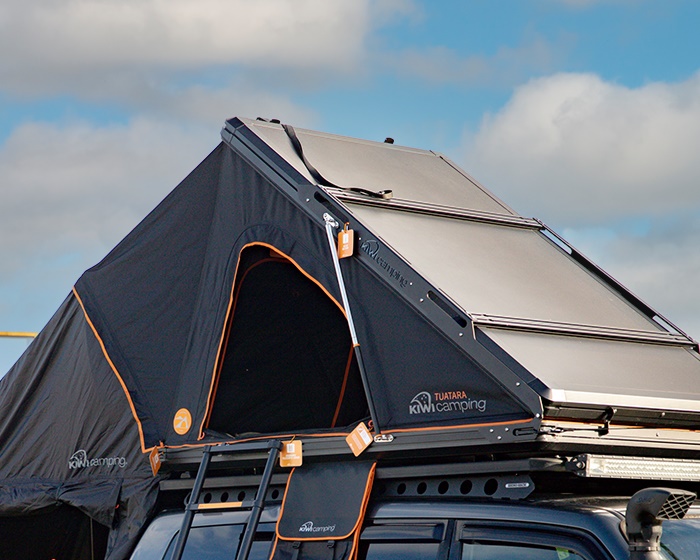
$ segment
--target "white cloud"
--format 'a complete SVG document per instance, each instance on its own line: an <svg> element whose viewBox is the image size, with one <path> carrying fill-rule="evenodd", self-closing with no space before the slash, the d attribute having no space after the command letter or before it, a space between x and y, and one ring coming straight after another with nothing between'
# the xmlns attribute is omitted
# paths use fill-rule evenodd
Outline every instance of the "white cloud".
<svg viewBox="0 0 700 560"><path fill-rule="evenodd" d="M63 127L44 123L27 123L15 130L0 151L0 177L3 199L0 209L0 254L0 278L7 280L34 268L34 263L45 259L72 258L84 267L86 258L96 262L179 182L218 142L217 129L205 135L202 129L181 127L153 120L138 119L128 124L101 128L86 124L75 123Z"/></svg>
<svg viewBox="0 0 700 560"><path fill-rule="evenodd" d="M0 59L0 72L3 76L2 89L15 92L59 89L70 91L71 82L77 82L75 90L80 91L81 83L91 78L95 81L140 73L143 80L151 72L223 67L240 64L266 68L313 68L334 72L353 67L363 55L365 37L372 27L370 0L294 0L98 0L8 0L0 6L0 51L13 54ZM390 11L406 10L406 2L392 2Z"/></svg>
<svg viewBox="0 0 700 560"><path fill-rule="evenodd" d="M120 97L151 118L174 119L178 122L190 122L209 127L211 131L216 131L225 119L235 116L278 118L287 122L303 126L313 126L317 118L314 112L297 105L286 96L277 92L272 88L261 88L244 79L235 79L224 85L217 87L194 83L174 90L170 90L146 84L130 84L129 89L121 92Z"/></svg>
<svg viewBox="0 0 700 560"><path fill-rule="evenodd" d="M502 46L495 52L489 55L477 54L465 56L454 50L443 46L436 46L420 49L409 49L393 54L384 55L385 64L402 74L436 83L445 83L508 86L521 81L534 73L539 73L550 70L562 51L562 46L555 47L540 37L536 37L526 43L516 47Z"/></svg>
<svg viewBox="0 0 700 560"><path fill-rule="evenodd" d="M253 2L242 0L53 0L39 0L31 3L13 2L5 10L4 41L14 40L15 52L48 58L53 62L64 63L66 57L74 57L82 63L113 65L149 65L153 63L183 66L248 62L276 65L338 64L346 60L359 50L366 26L367 3L362 1L327 2L322 0L265 0Z"/></svg>
<svg viewBox="0 0 700 560"><path fill-rule="evenodd" d="M678 84L653 83L634 89L610 83L590 74L560 74L535 80L518 88L507 105L498 113L486 116L477 132L467 140L466 168L520 212L531 215L537 207L537 215L549 221L568 224L589 224L645 214L658 215L700 207L700 160L696 154L696 146L700 145L700 74Z"/></svg>

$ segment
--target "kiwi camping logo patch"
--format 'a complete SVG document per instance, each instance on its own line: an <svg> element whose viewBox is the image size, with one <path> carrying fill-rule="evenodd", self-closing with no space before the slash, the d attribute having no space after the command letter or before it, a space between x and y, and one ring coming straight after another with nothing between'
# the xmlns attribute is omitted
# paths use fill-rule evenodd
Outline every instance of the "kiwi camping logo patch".
<svg viewBox="0 0 700 560"><path fill-rule="evenodd" d="M398 283L403 289L408 285L408 281L402 274L379 255L380 249L380 245L378 241L374 240L367 240L362 243L360 248L364 252L378 264L388 275L392 279L398 282Z"/></svg>
<svg viewBox="0 0 700 560"><path fill-rule="evenodd" d="M304 523L299 527L299 533L325 533L329 532L331 533L335 531L336 525L320 526L314 526L313 521L308 521Z"/></svg>
<svg viewBox="0 0 700 560"><path fill-rule="evenodd" d="M487 407L487 401L484 399L475 399L470 397L463 391L428 392L422 391L415 395L411 400L409 404L409 415L439 413L477 411L481 413L485 412Z"/></svg>
<svg viewBox="0 0 700 560"><path fill-rule="evenodd" d="M123 468L127 466L127 461L125 457L120 457L116 456L112 457L88 458L87 452L81 449L75 452L68 460L68 466L71 470L75 469L104 466Z"/></svg>

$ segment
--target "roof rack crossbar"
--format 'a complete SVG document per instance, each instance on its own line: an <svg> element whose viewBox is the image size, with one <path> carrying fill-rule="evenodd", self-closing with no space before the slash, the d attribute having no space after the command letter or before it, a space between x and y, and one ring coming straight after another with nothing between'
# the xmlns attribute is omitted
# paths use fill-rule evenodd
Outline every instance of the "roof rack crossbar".
<svg viewBox="0 0 700 560"><path fill-rule="evenodd" d="M501 316L476 313L470 313L469 316L474 326L479 326L489 328L544 334L585 337L603 340L639 343L645 343L669 346L695 347L695 342L683 334L664 331L653 331L630 329L606 326L566 323L533 319Z"/></svg>
<svg viewBox="0 0 700 560"><path fill-rule="evenodd" d="M543 226L536 220L515 215L502 214L491 212L481 211L423 202L396 198L388 199L370 198L346 191L330 187L321 187L328 193L340 201L363 205L440 217L452 218L491 224L528 229L540 230Z"/></svg>

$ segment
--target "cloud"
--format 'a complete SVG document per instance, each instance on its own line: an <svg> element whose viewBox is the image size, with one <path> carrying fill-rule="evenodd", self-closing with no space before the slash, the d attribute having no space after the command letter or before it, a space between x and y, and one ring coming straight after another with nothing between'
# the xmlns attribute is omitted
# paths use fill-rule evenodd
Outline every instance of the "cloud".
<svg viewBox="0 0 700 560"><path fill-rule="evenodd" d="M510 86L521 82L529 76L552 70L562 48L556 48L540 37L536 37L527 43L516 47L502 46L492 55L473 55L465 56L454 50L443 46L436 46L420 49L408 49L384 56L384 64L400 74L438 84L450 84L489 86Z"/></svg>
<svg viewBox="0 0 700 560"><path fill-rule="evenodd" d="M208 126L211 131L216 131L226 118L236 116L276 118L302 126L313 126L318 120L315 112L295 104L289 97L270 88L259 87L250 80L236 78L220 86L213 86L196 82L177 88L164 88L158 85L142 83L131 83L128 89L120 92L119 98L132 105L137 114L147 114L150 118L167 119L174 119L182 123L188 122L203 126Z"/></svg>
<svg viewBox="0 0 700 560"><path fill-rule="evenodd" d="M43 123L27 123L15 130L0 151L0 175L2 183L3 203L0 207L0 252L4 255L0 265L0 279L20 274L32 259L81 254L94 258L100 257L124 235L180 181L217 143L217 132L206 136L201 129L187 128L147 119L138 119L128 124L101 128L84 123L60 126Z"/></svg>
<svg viewBox="0 0 700 560"><path fill-rule="evenodd" d="M608 82L593 74L559 74L531 81L517 89L505 107L498 113L487 115L476 132L468 137L465 153L466 168L520 212L531 215L536 207L538 217L570 226L600 223L648 214L654 216L700 209L700 161L695 153L700 141L700 74L676 84L652 83L633 89Z"/></svg>
<svg viewBox="0 0 700 560"><path fill-rule="evenodd" d="M78 93L84 82L138 76L142 79L157 79L153 72L175 72L212 67L226 68L235 65L247 65L259 68L312 68L330 72L339 72L355 66L363 55L365 37L372 27L370 0L294 0L262 0L253 2L242 0L35 0L29 3L18 0L8 0L0 6L0 51L13 54L0 59L0 73L3 77L2 88L10 92L71 91L71 83ZM392 1L390 6L381 8L381 13L407 11L408 2Z"/></svg>

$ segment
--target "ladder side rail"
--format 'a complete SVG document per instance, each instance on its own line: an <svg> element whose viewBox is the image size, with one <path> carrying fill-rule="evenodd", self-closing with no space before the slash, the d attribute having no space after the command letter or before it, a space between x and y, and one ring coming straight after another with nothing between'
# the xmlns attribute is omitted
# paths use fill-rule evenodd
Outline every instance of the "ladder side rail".
<svg viewBox="0 0 700 560"><path fill-rule="evenodd" d="M269 443L269 453L260 484L254 501L252 506L249 520L246 526L236 560L247 560L249 555L264 505L264 501L267 493L277 459L282 448L282 442L278 440L274 440Z"/></svg>
<svg viewBox="0 0 700 560"><path fill-rule="evenodd" d="M183 522L179 533L177 542L171 560L181 560L182 556L191 527L199 498L204 482L211 458L211 446L206 446L203 451L202 459L183 518Z"/></svg>

